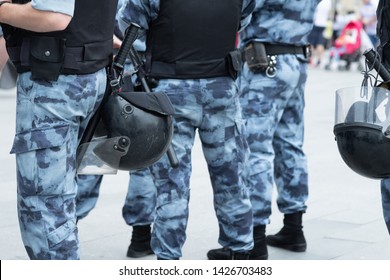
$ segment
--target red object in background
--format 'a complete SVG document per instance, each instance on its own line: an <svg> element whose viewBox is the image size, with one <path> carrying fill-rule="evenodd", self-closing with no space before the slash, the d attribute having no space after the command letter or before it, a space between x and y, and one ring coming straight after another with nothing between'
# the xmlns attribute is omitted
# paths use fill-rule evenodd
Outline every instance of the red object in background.
<svg viewBox="0 0 390 280"><path fill-rule="evenodd" d="M336 48L342 48L342 52L338 54L340 55L347 54L352 54L359 50L361 46L361 34L363 26L361 22L359 21L350 21L342 30L340 35L336 40L334 44L335 49ZM346 36L353 33L354 33L354 39L353 41L349 41L345 40ZM333 56L332 49L330 55Z"/></svg>

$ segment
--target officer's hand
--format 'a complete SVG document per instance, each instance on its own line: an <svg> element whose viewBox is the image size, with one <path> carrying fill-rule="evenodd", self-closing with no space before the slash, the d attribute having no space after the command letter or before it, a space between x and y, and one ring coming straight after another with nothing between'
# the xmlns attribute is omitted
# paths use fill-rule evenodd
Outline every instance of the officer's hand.
<svg viewBox="0 0 390 280"><path fill-rule="evenodd" d="M113 45L114 49L119 49L122 43L122 42L117 36L113 35Z"/></svg>

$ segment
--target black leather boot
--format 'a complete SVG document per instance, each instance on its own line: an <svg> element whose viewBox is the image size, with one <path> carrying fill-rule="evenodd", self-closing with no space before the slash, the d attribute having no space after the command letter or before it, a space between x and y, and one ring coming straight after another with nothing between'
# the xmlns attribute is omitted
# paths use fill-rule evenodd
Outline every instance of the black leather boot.
<svg viewBox="0 0 390 280"><path fill-rule="evenodd" d="M265 229L265 225L264 225L254 227L253 233L254 237L254 245L253 249L249 253L249 260L268 260L268 254L266 242ZM208 260L225 260L234 259L232 254L238 254L227 248L221 248L217 249L210 250L207 254Z"/></svg>
<svg viewBox="0 0 390 280"><path fill-rule="evenodd" d="M151 237L151 225L143 225L141 226L133 226L133 230L132 235L131 242L128 248L127 255L127 257L134 258L139 258L154 254L152 250L150 245Z"/></svg>
<svg viewBox="0 0 390 280"><path fill-rule="evenodd" d="M250 253L249 259L252 260L267 260L268 258L268 253L266 239L265 231L266 227L265 225L261 225L259 226L255 226L253 232L254 242L254 246L251 252Z"/></svg>
<svg viewBox="0 0 390 280"><path fill-rule="evenodd" d="M207 258L210 260L227 260L231 259L232 252L229 248L223 247L224 248L213 249L207 252Z"/></svg>
<svg viewBox="0 0 390 280"><path fill-rule="evenodd" d="M249 258L250 252L237 252L231 251L231 258L229 259L234 260L249 260Z"/></svg>
<svg viewBox="0 0 390 280"><path fill-rule="evenodd" d="M302 222L302 216L303 212L297 212L290 214L285 214L283 219L284 224L283 228L277 233L274 235L268 235L266 239L268 245L296 252L306 252L307 244L303 232L302 227L303 229Z"/></svg>

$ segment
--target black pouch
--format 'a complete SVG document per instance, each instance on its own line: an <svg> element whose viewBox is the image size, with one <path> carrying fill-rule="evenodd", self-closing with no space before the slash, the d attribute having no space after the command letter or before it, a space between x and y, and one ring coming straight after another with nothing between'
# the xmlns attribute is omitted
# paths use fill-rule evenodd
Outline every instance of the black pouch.
<svg viewBox="0 0 390 280"><path fill-rule="evenodd" d="M240 71L241 71L242 65L241 53L239 50L230 51L227 57L227 68L230 75L234 80L236 80Z"/></svg>
<svg viewBox="0 0 390 280"><path fill-rule="evenodd" d="M255 73L264 72L268 66L269 65L267 56L264 44L260 42L251 42L244 50L244 57L249 69L253 72Z"/></svg>
<svg viewBox="0 0 390 280"><path fill-rule="evenodd" d="M65 45L66 40L62 38L50 37L31 37L30 44L30 61L32 76L33 79L43 79L53 81L57 80L63 66L64 61Z"/></svg>

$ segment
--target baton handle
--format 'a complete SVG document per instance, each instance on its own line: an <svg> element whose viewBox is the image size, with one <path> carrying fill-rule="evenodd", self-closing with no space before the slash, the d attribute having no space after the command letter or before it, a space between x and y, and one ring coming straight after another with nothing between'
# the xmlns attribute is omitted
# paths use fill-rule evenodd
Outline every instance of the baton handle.
<svg viewBox="0 0 390 280"><path fill-rule="evenodd" d="M389 83L390 81L390 73L382 63L380 62L379 55L374 49L371 48L367 50L362 54L365 56L367 63L368 61L369 66L374 68L383 80L384 83Z"/></svg>
<svg viewBox="0 0 390 280"><path fill-rule="evenodd" d="M122 68L126 61L127 56L129 53L135 40L136 40L138 35L138 31L140 28L140 26L134 23L131 23L127 28L125 32L125 35L120 48L117 55L116 55L114 59L114 63L115 67L117 65Z"/></svg>

